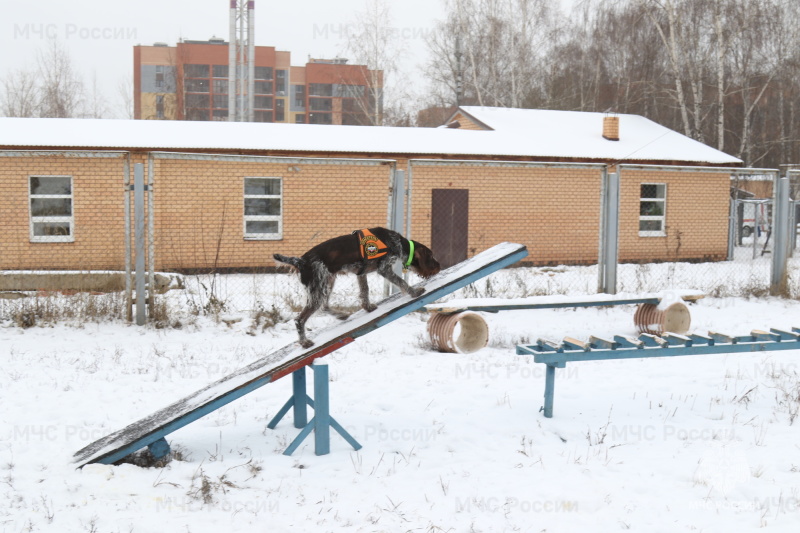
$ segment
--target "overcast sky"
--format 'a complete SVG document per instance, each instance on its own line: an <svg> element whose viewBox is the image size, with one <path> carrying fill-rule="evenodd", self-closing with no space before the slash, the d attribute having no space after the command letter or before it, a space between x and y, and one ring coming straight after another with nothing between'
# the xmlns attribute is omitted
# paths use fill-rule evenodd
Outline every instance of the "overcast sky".
<svg viewBox="0 0 800 533"><path fill-rule="evenodd" d="M0 0L0 80L10 70L35 67L37 51L45 48L49 37L55 37L69 52L77 69L89 85L94 78L109 103L112 112L120 115L120 101L117 88L121 81L132 78L133 45L150 45L158 41L174 45L179 39L206 40L214 36L229 39L229 0L138 0L134 1L92 0ZM308 57L331 58L343 53L343 30L366 5L366 0L300 0L277 2L256 0L256 46L271 46L292 52L292 65L304 65ZM391 2L393 19L408 51L405 66L406 72L424 63L426 59L424 39L444 13L442 0L404 0Z"/></svg>

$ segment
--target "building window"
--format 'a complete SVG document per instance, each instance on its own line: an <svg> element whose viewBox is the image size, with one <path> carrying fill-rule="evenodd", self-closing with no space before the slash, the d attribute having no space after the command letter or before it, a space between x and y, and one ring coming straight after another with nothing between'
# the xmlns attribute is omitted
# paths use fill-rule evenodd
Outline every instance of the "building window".
<svg viewBox="0 0 800 533"><path fill-rule="evenodd" d="M639 236L665 236L666 188L666 184L652 184L646 183L640 185L640 201Z"/></svg>
<svg viewBox="0 0 800 533"><path fill-rule="evenodd" d="M329 97L333 96L333 84L328 84L310 83L309 86L309 96L322 96Z"/></svg>
<svg viewBox="0 0 800 533"><path fill-rule="evenodd" d="M72 178L68 176L29 176L30 233L30 242L74 242L73 228L74 224L73 211Z"/></svg>
<svg viewBox="0 0 800 533"><path fill-rule="evenodd" d="M309 98L309 109L312 111L332 111L332 99L328 98Z"/></svg>
<svg viewBox="0 0 800 533"><path fill-rule="evenodd" d="M228 80L213 80L213 92L217 94L228 94L228 87L229 83Z"/></svg>
<svg viewBox="0 0 800 533"><path fill-rule="evenodd" d="M272 67L254 67L254 80L273 80L273 71Z"/></svg>
<svg viewBox="0 0 800 533"><path fill-rule="evenodd" d="M273 240L282 239L282 178L246 177L244 181L244 239Z"/></svg>
<svg viewBox="0 0 800 533"><path fill-rule="evenodd" d="M186 94L186 105L187 109L209 108L209 95L205 94Z"/></svg>
<svg viewBox="0 0 800 533"><path fill-rule="evenodd" d="M273 85L271 81L254 81L254 92L257 94L272 94L273 90Z"/></svg>
<svg viewBox="0 0 800 533"><path fill-rule="evenodd" d="M357 85L347 85L341 84L336 86L336 96L340 97L355 98L363 98L365 94L365 86Z"/></svg>
<svg viewBox="0 0 800 533"><path fill-rule="evenodd" d="M309 117L308 123L311 124L328 124L328 125L332 124L332 113L322 113L316 112L318 113L311 113L307 116Z"/></svg>
<svg viewBox="0 0 800 533"><path fill-rule="evenodd" d="M254 96L254 107L260 109L272 109L273 104L272 97L266 96Z"/></svg>
<svg viewBox="0 0 800 533"><path fill-rule="evenodd" d="M212 96L213 100L213 107L216 109L228 109L228 95L222 94L216 94Z"/></svg>
<svg viewBox="0 0 800 533"><path fill-rule="evenodd" d="M163 89L164 85L164 65L155 65L155 85L157 89Z"/></svg>
<svg viewBox="0 0 800 533"><path fill-rule="evenodd" d="M294 86L295 90L295 107L303 109L305 106L305 87L301 85L296 85L298 86Z"/></svg>
<svg viewBox="0 0 800 533"><path fill-rule="evenodd" d="M228 78L229 67L228 65L213 65L212 69L214 78Z"/></svg>
<svg viewBox="0 0 800 533"><path fill-rule="evenodd" d="M165 108L164 103L164 95L156 95L156 119L165 119L164 109Z"/></svg>
<svg viewBox="0 0 800 533"><path fill-rule="evenodd" d="M285 99L275 99L275 122L285 122Z"/></svg>
<svg viewBox="0 0 800 533"><path fill-rule="evenodd" d="M254 122L273 122L273 115L272 111L254 110Z"/></svg>
<svg viewBox="0 0 800 533"><path fill-rule="evenodd" d="M188 78L209 78L209 65L191 64L185 64L184 67L184 76Z"/></svg>
<svg viewBox="0 0 800 533"><path fill-rule="evenodd" d="M299 113L295 115L295 123L300 124L304 124L305 122L305 114L301 113Z"/></svg>
<svg viewBox="0 0 800 533"><path fill-rule="evenodd" d="M204 79L187 79L185 82L185 87L187 92L202 93L209 93L209 81Z"/></svg>
<svg viewBox="0 0 800 533"><path fill-rule="evenodd" d="M212 120L215 121L227 121L229 116L229 113L227 109L222 109L220 110L214 110L212 113Z"/></svg>
<svg viewBox="0 0 800 533"><path fill-rule="evenodd" d="M276 70L276 94L278 95L285 96L287 88L287 70Z"/></svg>

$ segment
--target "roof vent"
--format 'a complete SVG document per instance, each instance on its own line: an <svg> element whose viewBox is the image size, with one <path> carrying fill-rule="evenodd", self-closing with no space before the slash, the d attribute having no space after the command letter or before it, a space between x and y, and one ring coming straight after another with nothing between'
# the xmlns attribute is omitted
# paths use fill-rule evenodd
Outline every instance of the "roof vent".
<svg viewBox="0 0 800 533"><path fill-rule="evenodd" d="M602 134L603 138L613 141L620 141L619 130L619 116L605 116L603 119L603 129Z"/></svg>

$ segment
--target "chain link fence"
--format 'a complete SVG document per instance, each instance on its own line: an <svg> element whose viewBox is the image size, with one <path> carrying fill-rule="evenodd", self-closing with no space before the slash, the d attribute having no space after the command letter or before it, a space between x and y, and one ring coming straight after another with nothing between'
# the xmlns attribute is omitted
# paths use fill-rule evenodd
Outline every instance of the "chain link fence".
<svg viewBox="0 0 800 533"><path fill-rule="evenodd" d="M283 190L262 180L291 173L308 176L306 195L319 187L319 169L348 176L363 172L354 190L367 191L371 207L363 212L349 208L349 197L330 184L321 192L330 202L346 206L332 216L311 210L293 219L283 218L281 231L288 234L301 219L316 229L293 239L293 249L274 250L296 256L321 241L363 227L386 224L431 247L445 268L505 240L527 244L530 254L523 266L500 271L449 296L518 298L545 295L582 295L598 293L604 224L609 223L603 210L607 173L619 171L616 291L634 293L693 288L714 297L769 295L774 244L774 171L651 167L609 167L587 164L414 160L407 162L405 173L396 171L396 162L343 162L245 158L231 161L219 156L195 155L149 163L146 217L150 217L164 199L194 210L178 219L148 219L145 260L153 275L147 277L148 322L157 327L184 327L206 319L231 325L245 322L248 332L258 334L295 316L305 303L305 291L295 273L276 269L270 253L253 260L243 252L242 231L272 231L276 206L283 215ZM136 288L131 280L130 301L121 289L16 290L0 286L0 321L25 327L67 319L79 322L111 317L124 320L136 299ZM786 172L791 182L791 230L787 296L800 298L800 263L798 238L800 171ZM253 176L256 180L224 195L210 187L203 204L186 201L194 183L211 184L217 175L226 175L235 161L234 181ZM330 303L334 307L356 312L358 288L354 275L339 277ZM377 302L387 294L384 281L376 275L369 275L370 299ZM154 270L153 266L179 257L186 268ZM132 198L127 200L126 230L135 234ZM168 187L165 179L186 173L181 185ZM130 186L128 169L115 186ZM127 263L135 263L135 248ZM420 281L409 273L411 284ZM9 280L9 268L1 276Z"/></svg>

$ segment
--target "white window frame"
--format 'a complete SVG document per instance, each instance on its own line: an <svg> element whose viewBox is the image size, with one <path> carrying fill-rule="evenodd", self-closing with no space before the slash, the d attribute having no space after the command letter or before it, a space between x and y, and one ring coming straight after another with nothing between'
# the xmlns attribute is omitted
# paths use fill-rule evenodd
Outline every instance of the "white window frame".
<svg viewBox="0 0 800 533"><path fill-rule="evenodd" d="M283 198L283 178L272 176L248 176L243 179L243 232L245 240L282 240L284 203ZM280 215L246 215L245 203L247 199L266 199L272 199L276 198L280 200ZM248 179L260 179L277 180L280 184L280 194L276 195L250 195L246 194L246 184ZM278 221L278 231L275 233L248 233L247 228L247 222L257 222L258 221Z"/></svg>
<svg viewBox="0 0 800 533"><path fill-rule="evenodd" d="M640 192L639 205L639 222L646 221L661 221L661 230L653 231L647 231L639 230L639 237L666 237L666 214L667 192L667 183L648 183L640 183L639 188ZM641 202L660 202L662 205L661 215L653 216L641 215ZM641 187L650 185L658 187L663 187L664 194L663 198L647 198L641 197Z"/></svg>
<svg viewBox="0 0 800 533"><path fill-rule="evenodd" d="M59 242L75 242L74 205L74 184L72 176L62 175L28 175L28 201L30 242L48 243ZM31 187L31 178L65 178L69 179L70 187L70 194L66 195L52 195L32 194ZM32 199L70 199L70 216L33 216ZM59 235L50 235L44 236L35 234L34 228L36 223L47 223L49 222L65 222L69 224L69 235L57 236Z"/></svg>

